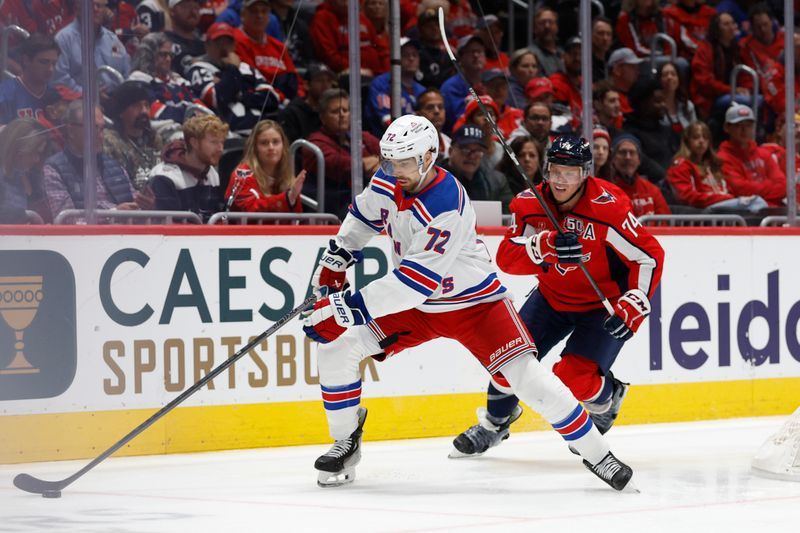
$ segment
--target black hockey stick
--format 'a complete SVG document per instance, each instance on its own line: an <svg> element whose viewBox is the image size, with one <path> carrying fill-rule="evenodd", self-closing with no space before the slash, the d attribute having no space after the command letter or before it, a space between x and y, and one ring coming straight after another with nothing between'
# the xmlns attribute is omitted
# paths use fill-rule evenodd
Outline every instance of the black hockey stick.
<svg viewBox="0 0 800 533"><path fill-rule="evenodd" d="M443 8L438 9L438 18L441 37L449 57L456 70L467 86L471 95L475 100L491 126L503 149L513 162L517 171L523 178L541 205L547 217L559 233L563 235L564 233L554 214L522 167L513 151L508 145L486 106L481 100L472 85L466 77L449 44L446 33ZM610 315L615 315L614 309L581 260L578 265Z"/></svg>
<svg viewBox="0 0 800 533"><path fill-rule="evenodd" d="M138 426L81 469L70 476L59 481L50 481L42 480L25 473L19 474L14 478L13 483L16 487L24 491L41 495L46 498L60 498L62 490L74 482L137 436L229 367L258 344L281 328L290 320L299 314L314 302L315 297L311 296L304 301L243 347L236 354L219 365L209 373Z"/></svg>

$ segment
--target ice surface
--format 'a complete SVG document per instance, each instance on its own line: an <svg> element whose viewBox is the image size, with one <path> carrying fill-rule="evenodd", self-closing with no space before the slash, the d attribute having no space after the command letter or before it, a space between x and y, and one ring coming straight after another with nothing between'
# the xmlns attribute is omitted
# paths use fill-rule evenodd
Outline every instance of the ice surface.
<svg viewBox="0 0 800 533"><path fill-rule="evenodd" d="M32 532L47 531L93 533L207 532L222 533L266 531L418 532L422 531L557 532L583 531L598 532L800 532L800 484L757 477L750 472L750 462L759 445L782 424L785 416L690 423L616 427L608 434L615 455L632 466L640 494L616 493L587 471L554 432L518 433L480 458L448 460L451 439L442 438L399 441L365 442L355 484L340 489L318 489L312 462L328 445L132 458L111 458L63 491L62 499L52 500L21 492L12 486L13 476L22 471L46 479L60 479L78 470L86 461L0 466L0 532Z"/></svg>

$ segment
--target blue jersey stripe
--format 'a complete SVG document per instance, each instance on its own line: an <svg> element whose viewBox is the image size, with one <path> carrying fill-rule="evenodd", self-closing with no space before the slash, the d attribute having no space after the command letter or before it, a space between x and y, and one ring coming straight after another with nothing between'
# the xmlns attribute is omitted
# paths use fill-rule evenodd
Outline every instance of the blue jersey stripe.
<svg viewBox="0 0 800 533"><path fill-rule="evenodd" d="M373 230L378 233L379 233L383 230L383 226L378 223L381 221L370 221L359 211L355 201L351 205L349 211L353 216Z"/></svg>
<svg viewBox="0 0 800 533"><path fill-rule="evenodd" d="M435 272L413 261L406 259L404 259L400 264L418 272L434 280L437 284L441 283L442 277Z"/></svg>
<svg viewBox="0 0 800 533"><path fill-rule="evenodd" d="M348 385L339 386L331 387L327 387L321 384L320 386L323 392L333 393L350 391L351 390L356 390L362 386L362 382L363 381L359 380L355 382Z"/></svg>
<svg viewBox="0 0 800 533"><path fill-rule="evenodd" d="M557 430L563 428L567 426L576 420L582 413L584 409L579 403L574 410L564 419L551 425Z"/></svg>
<svg viewBox="0 0 800 533"><path fill-rule="evenodd" d="M392 271L400 281L414 290L422 294L427 297L431 295L434 292L423 285L422 285L404 274L396 269Z"/></svg>
<svg viewBox="0 0 800 533"><path fill-rule="evenodd" d="M329 410L340 410L349 407L356 406L360 404L360 397L358 398L354 398L339 402L327 402L323 401L324 409Z"/></svg>
<svg viewBox="0 0 800 533"><path fill-rule="evenodd" d="M592 429L593 423L591 417L587 417L587 421L579 429L572 433L568 435L562 435L563 439L567 441L573 441L578 439L582 437Z"/></svg>

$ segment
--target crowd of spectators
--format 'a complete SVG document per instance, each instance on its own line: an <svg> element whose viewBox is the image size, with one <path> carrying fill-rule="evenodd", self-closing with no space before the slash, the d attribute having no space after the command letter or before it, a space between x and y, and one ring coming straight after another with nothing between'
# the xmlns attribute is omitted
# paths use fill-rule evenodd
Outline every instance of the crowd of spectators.
<svg viewBox="0 0 800 533"><path fill-rule="evenodd" d="M351 197L351 143L360 143L366 180L380 165L378 140L391 120L389 0L360 0L362 139L351 139L347 18L348 0L92 0L93 17L85 22L78 0L7 0L0 4L0 27L19 25L30 37L11 36L6 72L0 82L0 223L22 222L30 210L49 223L63 210L84 206L84 128L94 118L98 209L194 211L205 220L219 211L302 213L302 196L317 197L316 172L324 170L325 210L343 218ZM738 212L755 216L786 211L786 127L800 127L800 117L786 125L784 31L794 32L796 86L800 84L800 31L782 19L782 2L741 0L610 0L602 13L594 12L591 27L592 100L581 99L581 36L577 34L578 2L538 1L532 18L510 43L505 3L474 0L401 0L400 110L428 117L440 132L439 164L459 178L473 200L497 200L504 206L529 185L502 147L483 109L490 113L528 177L540 183L547 146L561 133L581 133L583 105L592 105L594 174L619 186L630 196L636 216L677 212ZM83 109L82 25L94 26L99 108ZM467 81L454 70L439 36L437 9L445 9L448 36ZM323 153L323 170L311 151L290 152L289 146L300 138L315 144ZM739 64L757 72L759 92L747 73L731 78ZM483 107L471 98L469 85L478 92ZM663 39L653 39L659 33L671 37L675 50Z"/></svg>

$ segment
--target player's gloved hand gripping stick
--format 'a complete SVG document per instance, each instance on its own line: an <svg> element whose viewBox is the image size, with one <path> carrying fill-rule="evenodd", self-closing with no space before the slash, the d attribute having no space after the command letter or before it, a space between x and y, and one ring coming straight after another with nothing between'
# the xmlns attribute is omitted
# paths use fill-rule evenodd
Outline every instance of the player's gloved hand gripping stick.
<svg viewBox="0 0 800 533"><path fill-rule="evenodd" d="M440 6L438 13L440 32L442 40L451 61L459 75L467 86L471 95L490 124L503 149L512 161L518 173L522 176L541 205L547 217L561 235L565 235L553 213L522 167L513 151L509 147L491 114L479 97L473 87L467 79L451 48L446 35L444 12ZM577 264L602 302L609 315L613 316L617 313L614 308L595 281L581 260Z"/></svg>

